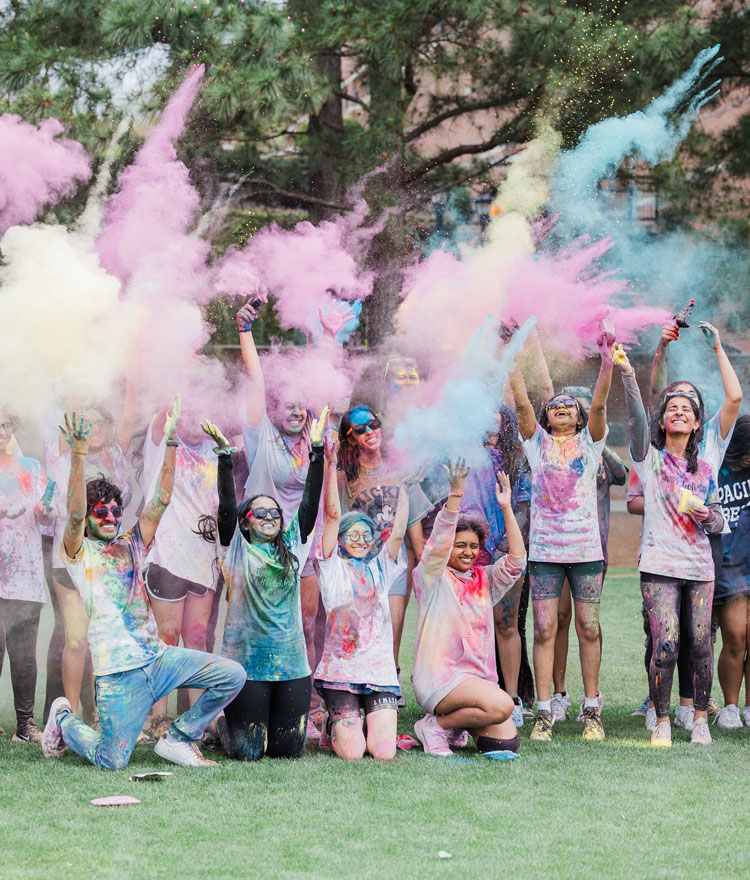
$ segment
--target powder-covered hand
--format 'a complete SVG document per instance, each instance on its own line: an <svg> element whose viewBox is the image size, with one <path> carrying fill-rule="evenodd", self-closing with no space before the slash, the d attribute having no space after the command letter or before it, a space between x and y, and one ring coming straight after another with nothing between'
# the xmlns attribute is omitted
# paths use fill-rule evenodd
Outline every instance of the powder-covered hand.
<svg viewBox="0 0 750 880"><path fill-rule="evenodd" d="M502 471L497 471L496 478L495 492L497 501L502 510L511 507L512 494L510 481L508 475Z"/></svg>
<svg viewBox="0 0 750 880"><path fill-rule="evenodd" d="M174 398L172 410L167 412L165 419L164 432L167 442L173 444L178 443L177 430L180 416L181 406L181 397L178 393Z"/></svg>
<svg viewBox="0 0 750 880"><path fill-rule="evenodd" d="M466 466L465 459L459 457L454 463L450 462L443 466L446 470L450 486L451 494L462 494L466 480L471 469Z"/></svg>
<svg viewBox="0 0 750 880"><path fill-rule="evenodd" d="M227 453L225 452L234 450L229 441L217 426L206 419L201 425L201 429L216 443L216 447L214 451L218 454Z"/></svg>
<svg viewBox="0 0 750 880"><path fill-rule="evenodd" d="M331 436L326 436L324 439L324 453L325 461L329 468L335 469L337 466L337 452L336 445Z"/></svg>
<svg viewBox="0 0 750 880"><path fill-rule="evenodd" d="M612 347L612 357L613 363L621 369L624 374L631 374L633 370L626 353L621 344L615 343Z"/></svg>
<svg viewBox="0 0 750 880"><path fill-rule="evenodd" d="M88 450L89 438L94 425L92 420L86 420L85 414L81 414L79 418L75 417L77 413L73 412L71 417L64 413L64 418L65 426L60 426L60 430L65 440L71 448L72 452L86 454Z"/></svg>
<svg viewBox="0 0 750 880"><path fill-rule="evenodd" d="M671 342L679 340L679 328L677 324L673 319L670 322L662 326L660 343L662 347L668 346Z"/></svg>
<svg viewBox="0 0 750 880"><path fill-rule="evenodd" d="M23 506L8 506L10 507L0 508L0 518L17 519L25 513L26 508Z"/></svg>
<svg viewBox="0 0 750 880"><path fill-rule="evenodd" d="M326 405L321 412L319 418L313 420L310 426L310 440L312 445L320 445L323 443L323 439L328 422L329 413L330 411L328 405Z"/></svg>
<svg viewBox="0 0 750 880"><path fill-rule="evenodd" d="M339 332L354 318L356 318L356 313L349 303L344 301L340 301L334 303L328 311L324 312L322 308L318 308L319 317L325 333L335 339Z"/></svg>
<svg viewBox="0 0 750 880"><path fill-rule="evenodd" d="M251 331L254 323L257 317L257 309L253 300L249 300L245 305L240 308L236 314L239 332L242 333Z"/></svg>
<svg viewBox="0 0 750 880"><path fill-rule="evenodd" d="M706 337L711 343L715 349L720 348L721 344L720 334L717 328L707 321L702 321L698 324Z"/></svg>
<svg viewBox="0 0 750 880"><path fill-rule="evenodd" d="M600 323L599 328L599 333L597 341L597 345L599 349L602 360L609 363L612 361L612 349L616 341L616 336L614 328L609 319L603 318Z"/></svg>

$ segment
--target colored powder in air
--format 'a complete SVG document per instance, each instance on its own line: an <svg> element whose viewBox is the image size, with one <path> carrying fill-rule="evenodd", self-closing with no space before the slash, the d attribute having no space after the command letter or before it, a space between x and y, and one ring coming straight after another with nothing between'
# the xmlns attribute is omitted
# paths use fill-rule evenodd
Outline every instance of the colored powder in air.
<svg viewBox="0 0 750 880"><path fill-rule="evenodd" d="M17 115L3 114L0 120L0 236L12 225L32 223L45 206L56 204L59 200L72 194L80 181L87 181L91 175L89 160L82 146L78 142L60 137L64 127L54 117L42 121L38 127L23 121Z"/></svg>

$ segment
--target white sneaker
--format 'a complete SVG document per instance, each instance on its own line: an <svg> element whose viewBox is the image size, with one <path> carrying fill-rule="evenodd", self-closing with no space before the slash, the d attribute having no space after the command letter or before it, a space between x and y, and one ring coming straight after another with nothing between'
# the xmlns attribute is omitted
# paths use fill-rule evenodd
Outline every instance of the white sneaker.
<svg viewBox="0 0 750 880"><path fill-rule="evenodd" d="M598 712L601 717L603 708L604 702L603 696L600 690L597 690L597 702ZM576 719L579 723L584 721L584 712L585 698L581 696L580 701L580 711Z"/></svg>
<svg viewBox="0 0 750 880"><path fill-rule="evenodd" d="M655 707L648 707L646 712L645 719L645 725L647 730L654 732L656 727L656 712Z"/></svg>
<svg viewBox="0 0 750 880"><path fill-rule="evenodd" d="M561 722L567 720L567 711L571 705L570 697L567 691L552 694L550 705L551 712L554 722Z"/></svg>
<svg viewBox="0 0 750 880"><path fill-rule="evenodd" d="M743 721L746 726L750 726L750 705L743 707L742 713L742 717Z"/></svg>
<svg viewBox="0 0 750 880"><path fill-rule="evenodd" d="M166 760L182 766L195 767L201 767L216 766L216 762L204 758L201 753L196 743L172 739L168 734L158 740L154 748L156 754Z"/></svg>
<svg viewBox="0 0 750 880"><path fill-rule="evenodd" d="M670 723L668 721L664 721L655 726L651 738L651 746L658 748L669 748L672 746L671 727Z"/></svg>
<svg viewBox="0 0 750 880"><path fill-rule="evenodd" d="M720 727L726 729L737 729L742 727L743 723L738 706L734 704L726 704L719 712L715 718L714 723Z"/></svg>
<svg viewBox="0 0 750 880"><path fill-rule="evenodd" d="M42 753L46 757L60 758L64 754L66 747L62 737L62 732L58 720L58 715L61 710L65 709L72 714L72 707L69 701L64 697L58 697L53 702L50 707L48 719L43 732L41 742Z"/></svg>
<svg viewBox="0 0 750 880"><path fill-rule="evenodd" d="M522 704L520 698L514 698L514 706L511 717L517 729L523 727L523 719Z"/></svg>
<svg viewBox="0 0 750 880"><path fill-rule="evenodd" d="M689 731L693 731L694 719L694 707L678 705L675 711L674 722L675 726L684 728Z"/></svg>
<svg viewBox="0 0 750 880"><path fill-rule="evenodd" d="M422 744L425 754L443 757L449 757L453 754L448 744L448 733L439 725L435 716L431 714L426 714L423 718L417 721L414 728L417 737Z"/></svg>
<svg viewBox="0 0 750 880"><path fill-rule="evenodd" d="M692 730L691 743L698 745L711 745L712 739L707 720L708 719L700 718L694 722Z"/></svg>

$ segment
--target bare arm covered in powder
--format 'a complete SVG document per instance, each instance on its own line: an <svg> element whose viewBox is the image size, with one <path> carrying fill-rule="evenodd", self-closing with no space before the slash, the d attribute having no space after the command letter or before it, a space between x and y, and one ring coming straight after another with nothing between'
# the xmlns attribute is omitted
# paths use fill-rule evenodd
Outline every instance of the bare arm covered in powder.
<svg viewBox="0 0 750 880"><path fill-rule="evenodd" d="M392 560L396 561L398 557L403 540L406 533L409 514L409 506L408 485L407 480L404 480L400 487L395 515L390 536L387 541L387 550ZM418 558L424 549L422 540L422 545L419 549ZM421 522L420 525L420 534L421 532Z"/></svg>
<svg viewBox="0 0 750 880"><path fill-rule="evenodd" d="M600 353L601 361L599 374L593 395L589 414L588 429L592 439L596 442L600 441L606 434L606 405L611 385L613 363L612 350L615 340L613 331L603 321L597 344Z"/></svg>
<svg viewBox="0 0 750 880"><path fill-rule="evenodd" d="M662 327L660 340L653 358L650 381L650 393L649 408L651 409L656 399L667 384L668 378L668 348L670 343L679 339L679 328L674 320Z"/></svg>
<svg viewBox="0 0 750 880"><path fill-rule="evenodd" d="M533 436L537 422L520 369L517 366L510 375L510 385L515 403L520 433L524 439L529 439Z"/></svg>
<svg viewBox="0 0 750 880"><path fill-rule="evenodd" d="M247 409L247 420L249 425L254 426L259 424L265 411L265 382L258 353L252 333L252 327L257 315L257 309L251 299L238 311L237 318L242 358L249 378Z"/></svg>
<svg viewBox="0 0 750 880"><path fill-rule="evenodd" d="M554 396L554 386L549 371L548 365L543 351L537 328L533 327L529 335L529 339L528 348L530 352L534 369L534 373L537 379L538 387L542 402L545 402Z"/></svg>
<svg viewBox="0 0 750 880"><path fill-rule="evenodd" d="M720 429L722 440L726 438L736 421L742 401L742 388L736 373L721 343L719 331L711 323L701 321L699 326L710 339L716 356L722 380L725 396L720 412Z"/></svg>
<svg viewBox="0 0 750 880"><path fill-rule="evenodd" d="M135 383L129 379L126 380L123 402L122 412L119 424L116 433L117 442L123 452L126 453L130 445L136 425L137 417L137 396Z"/></svg>
<svg viewBox="0 0 750 880"><path fill-rule="evenodd" d="M66 413L64 419L65 427L60 427L61 439L71 446L71 464L68 487L67 510L67 519L63 539L64 551L70 559L74 558L81 548L84 536L87 507L85 471L85 460L88 449L89 437L94 423L86 420L83 414L77 419L74 412L70 418Z"/></svg>
<svg viewBox="0 0 750 880"><path fill-rule="evenodd" d="M337 455L336 446L330 438L326 438L324 445L325 467L324 490L324 506L325 522L321 539L321 546L323 557L328 559L336 549L339 525L341 518L341 508L337 476Z"/></svg>
<svg viewBox="0 0 750 880"><path fill-rule="evenodd" d="M159 523L171 500L171 495L174 483L175 472L176 450L179 443L177 439L177 426L179 421L180 407L180 399L179 394L174 401L172 410L165 415L164 433L166 437L164 458L160 472L155 493L153 497L146 506L139 517L139 526L144 543L148 546L154 538Z"/></svg>

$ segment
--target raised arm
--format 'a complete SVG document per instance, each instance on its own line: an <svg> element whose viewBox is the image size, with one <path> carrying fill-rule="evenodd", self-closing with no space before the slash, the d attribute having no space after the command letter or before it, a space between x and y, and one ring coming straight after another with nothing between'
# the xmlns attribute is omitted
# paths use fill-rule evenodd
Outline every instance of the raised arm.
<svg viewBox="0 0 750 880"><path fill-rule="evenodd" d="M533 327L530 332L529 337L528 346L530 350L535 375L538 381L538 386L540 395L543 402L547 401L554 396L554 388L545 356L541 344L537 327Z"/></svg>
<svg viewBox="0 0 750 880"><path fill-rule="evenodd" d="M524 439L529 439L533 436L537 423L535 414L529 398L527 390L519 367L517 365L510 375L510 385L515 404L520 433Z"/></svg>
<svg viewBox="0 0 750 880"><path fill-rule="evenodd" d="M597 343L600 352L601 362L599 374L593 395L589 414L588 429L592 439L596 442L602 439L606 432L606 405L611 385L613 364L612 347L615 342L614 332L608 327L606 322L602 322L600 333Z"/></svg>
<svg viewBox="0 0 750 880"><path fill-rule="evenodd" d="M627 479L628 469L624 463L616 453L610 448L605 446L602 455L602 459L608 468L612 479L612 484L619 486L624 485Z"/></svg>
<svg viewBox="0 0 750 880"><path fill-rule="evenodd" d="M233 471L232 453L237 450L230 443L217 426L207 420L201 424L202 430L217 443L214 452L218 455L217 486L219 502L218 507L217 529L221 546L227 547L231 542L237 523L237 510Z"/></svg>
<svg viewBox="0 0 750 880"><path fill-rule="evenodd" d="M393 561L397 560L407 529L409 514L409 495L408 491L410 483L407 477L401 484L399 491L398 500L391 533L387 541L387 551ZM422 544L417 554L417 549L413 548L419 559L424 548L424 543L422 537ZM418 523L420 530L421 534L421 523Z"/></svg>
<svg viewBox="0 0 750 880"><path fill-rule="evenodd" d="M318 419L313 420L310 427L311 448L309 465L301 503L299 508L298 517L301 540L304 544L307 538L314 530L318 512L323 482L324 464L324 436L328 421L329 408L325 405Z"/></svg>
<svg viewBox="0 0 750 880"><path fill-rule="evenodd" d="M248 391L247 416L248 424L253 426L259 424L265 411L265 384L259 357L252 333L252 328L257 315L257 309L251 299L237 313L237 320L242 358L250 381Z"/></svg>
<svg viewBox="0 0 750 880"><path fill-rule="evenodd" d="M89 438L93 425L93 421L86 421L83 413L78 420L74 412L71 417L64 415L65 426L60 426L61 436L71 449L71 465L68 486L67 509L67 521L63 537L63 544L67 556L72 559L78 554L83 542L87 508L85 470L85 460L88 449Z"/></svg>
<svg viewBox="0 0 750 880"><path fill-rule="evenodd" d="M613 358L621 372L625 394L628 417L628 430L630 442L630 451L631 457L634 462L644 461L649 448L650 438L647 418L633 368L621 346L615 346L613 350ZM629 512L638 514L643 511L630 510L630 503L628 507Z"/></svg>
<svg viewBox="0 0 750 880"><path fill-rule="evenodd" d="M142 539L147 547L152 541L160 521L170 502L175 474L176 449L179 444L177 437L177 429L180 411L180 395L174 399L172 410L166 414L163 431L166 438L165 453L154 496L145 507L139 517L138 521Z"/></svg>
<svg viewBox="0 0 750 880"><path fill-rule="evenodd" d="M723 384L725 395L720 412L720 429L722 440L726 438L736 421L742 401L742 388L735 371L721 343L719 331L711 324L707 322L700 322L699 326L711 341L717 360Z"/></svg>
<svg viewBox="0 0 750 880"><path fill-rule="evenodd" d="M126 379L121 417L116 433L117 442L123 452L127 452L131 442L137 419L137 395L135 383L129 379Z"/></svg>
<svg viewBox="0 0 750 880"><path fill-rule="evenodd" d="M341 509L337 475L337 457L336 446L331 438L326 438L324 442L325 470L325 481L324 504L325 522L321 540L322 552L325 559L329 558L336 549L339 525L341 518Z"/></svg>
<svg viewBox="0 0 750 880"><path fill-rule="evenodd" d="M470 469L465 466L464 460L459 458L456 462L445 465L450 486L450 492L443 508L438 512L430 538L425 544L420 563L423 586L427 587L439 580L447 566L454 540L458 514L466 480Z"/></svg>
<svg viewBox="0 0 750 880"><path fill-rule="evenodd" d="M668 348L670 343L679 340L679 327L673 319L662 327L660 340L653 358L650 381L650 392L649 409L651 409L662 390L667 385L668 377Z"/></svg>
<svg viewBox="0 0 750 880"><path fill-rule="evenodd" d="M497 472L497 481L495 486L496 498L502 512L505 524L505 531L508 547L508 553L517 559L525 559L526 551L520 526L512 508L512 492L509 477L502 471Z"/></svg>

